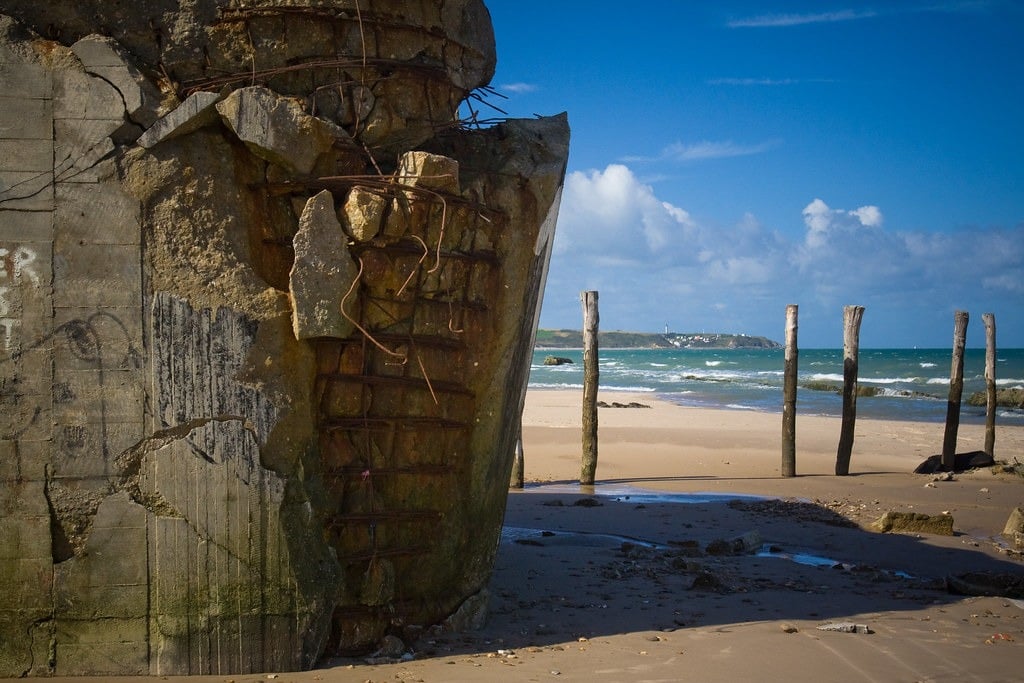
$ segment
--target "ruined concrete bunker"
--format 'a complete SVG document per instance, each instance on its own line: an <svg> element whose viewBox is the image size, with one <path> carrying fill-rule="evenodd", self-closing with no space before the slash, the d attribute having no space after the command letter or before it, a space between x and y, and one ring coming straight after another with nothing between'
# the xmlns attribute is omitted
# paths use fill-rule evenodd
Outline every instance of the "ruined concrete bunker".
<svg viewBox="0 0 1024 683"><path fill-rule="evenodd" d="M0 566L0 676L246 673L310 668L321 656L368 651L388 633L412 638L425 627L481 618L499 533L569 143L566 117L466 122L493 73L496 53L489 17L481 0L292 0L149 0L133 3L0 0Z"/></svg>

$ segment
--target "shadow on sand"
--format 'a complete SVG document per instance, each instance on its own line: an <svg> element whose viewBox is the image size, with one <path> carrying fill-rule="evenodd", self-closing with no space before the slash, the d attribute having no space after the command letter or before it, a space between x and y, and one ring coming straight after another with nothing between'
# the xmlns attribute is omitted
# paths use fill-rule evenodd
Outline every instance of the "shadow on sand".
<svg viewBox="0 0 1024 683"><path fill-rule="evenodd" d="M727 628L731 624L766 621L809 620L822 623L865 619L867 614L918 610L963 599L951 591L948 577L973 573L1000 575L1024 583L1021 563L1001 557L992 540L874 533L861 528L826 507L803 501L786 501L739 494L663 494L615 485L599 485L595 493L568 485L536 487L510 494L503 536L490 586L490 610L483 630L461 633L424 633L415 644L418 658L546 646L623 633L663 633L692 628Z"/></svg>

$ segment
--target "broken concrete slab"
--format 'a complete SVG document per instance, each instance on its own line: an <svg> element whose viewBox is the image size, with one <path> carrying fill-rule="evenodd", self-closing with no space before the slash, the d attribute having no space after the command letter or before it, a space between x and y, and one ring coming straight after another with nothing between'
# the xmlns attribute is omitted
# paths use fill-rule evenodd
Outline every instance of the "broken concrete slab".
<svg viewBox="0 0 1024 683"><path fill-rule="evenodd" d="M321 337L345 338L355 330L354 325L343 312L342 306L356 279L358 268L346 247L346 236L337 217L332 192L324 190L308 200L299 221L299 228L293 240L295 259L290 275L290 295L293 309L292 320L295 337L300 340Z"/></svg>
<svg viewBox="0 0 1024 683"><path fill-rule="evenodd" d="M886 532L926 533L951 536L953 532L954 518L950 515L929 515L925 514L894 511L890 511L870 525L875 531Z"/></svg>
<svg viewBox="0 0 1024 683"><path fill-rule="evenodd" d="M335 145L344 143L350 137L343 129L327 121L307 114L295 100L283 97L264 87L253 86L236 90L215 106L227 127L258 157L293 172L304 175L309 174L321 157L329 153Z"/></svg>
<svg viewBox="0 0 1024 683"><path fill-rule="evenodd" d="M189 96L178 106L152 124L137 141L140 146L147 149L151 148L160 142L191 133L218 120L219 114L215 105L223 99L223 94L201 91Z"/></svg>
<svg viewBox="0 0 1024 683"><path fill-rule="evenodd" d="M356 186L350 191L340 212L346 232L357 242L367 242L375 238L381 230L384 213L388 202L380 192L376 192L360 186Z"/></svg>
<svg viewBox="0 0 1024 683"><path fill-rule="evenodd" d="M1017 549L1024 548L1024 508L1016 507L1010 514L1004 527L1002 534L1010 540Z"/></svg>
<svg viewBox="0 0 1024 683"><path fill-rule="evenodd" d="M399 164L396 178L399 183L408 187L457 194L459 193L459 166L457 160L444 156L421 151L413 151L402 154L399 159Z"/></svg>

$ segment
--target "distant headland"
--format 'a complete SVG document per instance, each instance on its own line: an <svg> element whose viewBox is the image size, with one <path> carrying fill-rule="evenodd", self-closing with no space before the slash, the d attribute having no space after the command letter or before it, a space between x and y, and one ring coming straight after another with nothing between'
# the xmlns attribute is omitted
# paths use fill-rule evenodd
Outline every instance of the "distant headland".
<svg viewBox="0 0 1024 683"><path fill-rule="evenodd" d="M598 346L606 348L685 348L760 349L777 349L782 347L779 343L765 337L740 334L708 333L678 333L674 332L658 333L626 332L620 331L599 331L598 336ZM547 349L570 348L583 348L582 332L578 330L551 330L541 329L537 331L536 348Z"/></svg>

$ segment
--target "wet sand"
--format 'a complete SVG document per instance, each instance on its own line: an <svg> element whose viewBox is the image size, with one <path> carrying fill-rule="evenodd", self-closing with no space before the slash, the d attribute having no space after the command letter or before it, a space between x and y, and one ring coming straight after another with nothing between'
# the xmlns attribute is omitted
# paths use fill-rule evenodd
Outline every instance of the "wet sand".
<svg viewBox="0 0 1024 683"><path fill-rule="evenodd" d="M1024 578L1024 562L999 536L1013 507L1024 506L1024 478L980 469L944 481L911 472L926 457L942 450L943 424L858 420L850 476L833 476L840 421L836 418L797 418L797 478L779 478L781 416L750 412L683 408L640 395L608 394L602 400L645 403L651 408L601 408L596 487L579 488L580 396L577 392L529 391L523 428L527 488L510 494L503 537L491 586L490 614L483 630L467 633L428 632L410 646L412 660L372 665L361 659L325 661L319 670L298 673L157 678L172 681L589 681L1019 681L1024 660L1024 600L951 594L946 577L981 571ZM954 536L872 532L867 526L888 510L953 516ZM996 459L1024 461L1024 426L997 425ZM983 426L962 425L958 452L982 448ZM752 495L699 502L682 495L705 492Z"/></svg>

